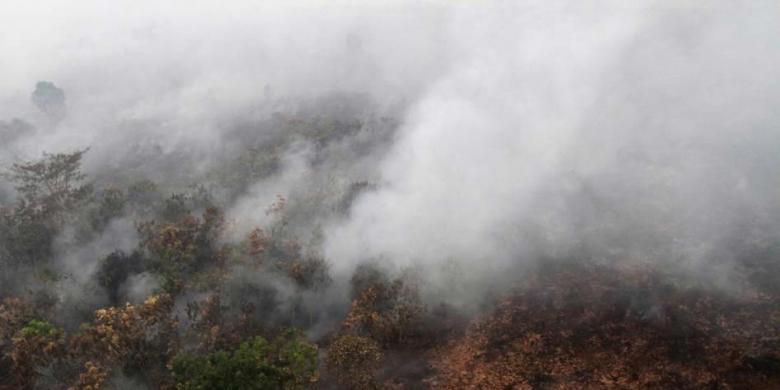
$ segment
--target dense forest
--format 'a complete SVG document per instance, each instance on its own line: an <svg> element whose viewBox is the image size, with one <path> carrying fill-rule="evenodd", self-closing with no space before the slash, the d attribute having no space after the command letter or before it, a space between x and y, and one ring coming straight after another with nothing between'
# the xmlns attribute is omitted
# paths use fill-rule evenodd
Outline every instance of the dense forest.
<svg viewBox="0 0 780 390"><path fill-rule="evenodd" d="M773 49L780 40L780 26L768 16L780 8L767 2L744 8L717 2L708 7L647 2L628 7L615 3L557 6L530 3L323 5L314 3L253 5L153 7L125 15L121 6L0 6L0 52L9 54L0 78L0 389L775 389L780 388L780 115L780 55Z"/></svg>

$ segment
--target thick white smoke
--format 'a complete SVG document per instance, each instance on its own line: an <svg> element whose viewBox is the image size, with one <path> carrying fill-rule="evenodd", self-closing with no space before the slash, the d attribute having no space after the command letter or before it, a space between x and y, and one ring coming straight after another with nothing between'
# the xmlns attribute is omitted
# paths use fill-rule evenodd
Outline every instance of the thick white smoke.
<svg viewBox="0 0 780 390"><path fill-rule="evenodd" d="M333 227L326 243L326 252L345 272L359 262L374 258L391 259L403 265L424 266L456 260L470 273L487 272L492 279L503 265L550 256L580 256L614 261L631 260L677 263L725 282L739 246L778 234L780 177L772 172L780 165L778 117L780 53L773 49L780 41L780 28L771 16L780 10L774 2L758 2L742 8L728 3L621 2L526 2L464 6L451 16L448 33L454 60L408 113L398 142L381 167L383 182L379 190L359 198L350 219Z"/></svg>
<svg viewBox="0 0 780 390"><path fill-rule="evenodd" d="M445 62L441 24L447 10L435 4L390 3L361 6L338 4L238 1L229 2L205 1L140 2L130 1L107 2L90 0L75 3L52 0L31 2L14 0L0 3L0 119L23 118L39 128L39 136L20 142L18 158L35 158L43 151L65 150L89 145L94 146L86 161L93 172L124 155L129 146L151 149L159 145L158 155L180 150L201 155L199 165L207 164L212 156L230 152L223 148L222 136L237 121L266 116L280 108L267 105L269 98L310 98L334 91L366 93L383 104L395 104L423 89ZM66 92L67 117L56 124L49 123L30 101L30 94L37 81L52 81Z"/></svg>
<svg viewBox="0 0 780 390"><path fill-rule="evenodd" d="M359 262L379 258L401 266L432 266L455 261L465 270L491 281L507 267L547 256L670 262L724 280L741 247L776 238L780 219L779 133L776 107L780 101L780 26L775 19L780 6L767 0L739 6L726 2L620 1L427 2L323 3L318 2L112 1L8 1L0 2L0 122L19 117L37 127L34 135L3 146L2 163L91 146L84 167L91 176L131 175L138 161L139 176L163 183L190 184L215 160L249 145L232 145L228 134L241 122L258 123L295 98L313 98L334 91L366 94L380 106L408 108L390 152L327 160L333 180L307 165L306 145L285 159L281 172L255 185L234 204L224 205L231 218L248 217L249 225L268 223L265 213L269 200L338 181L370 181L343 221L324 221L324 253L337 274L348 274ZM41 80L52 81L65 91L65 117L55 122L38 111L29 99L33 88ZM329 147L331 156L358 154L347 141Z"/></svg>

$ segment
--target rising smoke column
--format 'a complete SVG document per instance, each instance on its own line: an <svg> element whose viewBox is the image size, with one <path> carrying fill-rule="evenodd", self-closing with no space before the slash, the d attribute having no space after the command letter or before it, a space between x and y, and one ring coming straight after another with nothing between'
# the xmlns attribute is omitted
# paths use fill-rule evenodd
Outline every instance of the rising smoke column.
<svg viewBox="0 0 780 390"><path fill-rule="evenodd" d="M768 15L777 13L777 5L766 1L740 8L726 3L678 4L661 2L568 4L527 2L521 5L499 4L464 6L450 19L450 34L455 60L408 113L399 140L381 168L383 181L377 190L358 199L350 219L330 229L325 251L346 274L356 263L379 258L405 266L421 267L457 260L469 274L483 274L488 283L500 277L505 266L542 258L575 256L610 261L669 262L728 285L731 262L742 248L778 235L778 175L771 173L780 162L775 152L780 144L776 107L780 93L777 83L780 57L772 49L780 40L780 30Z"/></svg>

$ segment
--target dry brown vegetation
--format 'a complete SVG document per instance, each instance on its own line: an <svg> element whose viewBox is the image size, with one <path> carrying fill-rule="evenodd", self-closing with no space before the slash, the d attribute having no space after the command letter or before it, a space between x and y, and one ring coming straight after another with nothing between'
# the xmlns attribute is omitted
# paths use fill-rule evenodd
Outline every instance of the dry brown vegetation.
<svg viewBox="0 0 780 390"><path fill-rule="evenodd" d="M497 300L468 315L444 302L423 298L424 287L410 270L385 270L381 259L358 266L349 280L332 280L326 259L317 250L317 234L308 235L309 245L297 235L303 226L333 211L342 218L360 192L374 185L357 181L338 197L321 188L289 199L281 196L264 211L270 223L237 233L224 211L203 185L167 196L150 180L106 186L96 191L79 169L83 151L44 156L42 160L13 165L11 180L20 196L13 204L0 204L0 304L0 389L107 389L131 382L143 388L168 389L324 388L329 389L780 389L780 290L776 285L778 249L762 242L734 261L735 284L729 288L704 285L707 278L693 277L655 265L597 265L587 261L544 260L515 274L516 286ZM56 241L67 239L72 248L91 247L102 234L128 235L139 238L133 249L102 248L83 261L94 267L94 273L76 279L63 267ZM234 186L226 191L236 197L251 184L250 173L264 177L276 171L280 162L265 149L254 149L217 175ZM338 138L332 124L284 120L284 125L315 139L319 148ZM130 220L128 232L112 233L108 227L119 219ZM330 287L352 287L348 301ZM470 299L484 303L483 290L475 288ZM61 287L82 290L67 296Z"/></svg>
<svg viewBox="0 0 780 390"><path fill-rule="evenodd" d="M527 282L490 314L476 321L464 335L451 340L435 354L433 362L438 374L428 382L434 388L452 389L475 388L498 389L591 389L595 388L614 389L643 388L650 389L770 389L780 387L780 306L777 297L759 292L737 296L672 284L656 271L643 267L614 268L593 266L569 265L540 274Z"/></svg>

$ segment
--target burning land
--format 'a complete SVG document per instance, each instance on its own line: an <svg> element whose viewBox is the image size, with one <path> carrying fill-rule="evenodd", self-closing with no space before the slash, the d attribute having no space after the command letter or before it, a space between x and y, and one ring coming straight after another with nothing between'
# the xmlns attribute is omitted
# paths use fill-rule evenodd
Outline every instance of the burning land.
<svg viewBox="0 0 780 390"><path fill-rule="evenodd" d="M406 2L178 2L10 2L0 6L0 389L772 389L780 389L780 51L780 5L766 0L740 5L727 2Z"/></svg>

